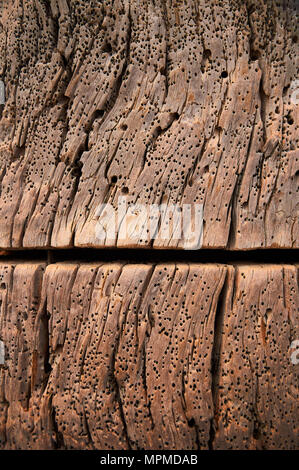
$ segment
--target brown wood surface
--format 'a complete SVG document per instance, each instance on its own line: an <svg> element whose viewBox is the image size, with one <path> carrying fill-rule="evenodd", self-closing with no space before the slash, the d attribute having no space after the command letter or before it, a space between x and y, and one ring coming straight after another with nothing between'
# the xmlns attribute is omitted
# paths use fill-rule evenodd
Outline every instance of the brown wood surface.
<svg viewBox="0 0 299 470"><path fill-rule="evenodd" d="M5 345L5 364L0 369L0 448L12 449L228 449L299 449L298 379L299 365L291 362L292 342L299 338L298 295L298 266L274 265L151 264L98 263L90 264L64 263L50 264L1 262L0 267L0 298L1 302L0 337Z"/></svg>
<svg viewBox="0 0 299 470"><path fill-rule="evenodd" d="M293 345L299 341L298 285L299 209L299 1L291 0L0 0L0 449L299 449L299 349ZM225 262L197 263L189 255L176 262L184 241L162 237L162 220L157 220L158 236L155 240L122 239L119 234L102 241L96 238L99 204L110 204L116 210L120 197L127 197L127 204L162 205L203 204L203 248L223 249ZM278 254L273 263L244 262L245 253L234 263L232 251L260 249L287 249L289 261ZM155 262L144 255L142 248L173 248L173 262ZM135 254L117 263L107 258L110 246L123 259L118 247L135 247ZM99 251L83 260L86 250L73 250L81 247L107 248L101 262ZM66 248L68 253L49 251L47 263L37 249Z"/></svg>
<svg viewBox="0 0 299 470"><path fill-rule="evenodd" d="M0 248L45 247L148 245L170 247L179 246L178 240L135 241L114 239L107 242L95 238L96 210L100 203L117 204L119 196L127 195L128 203L204 204L204 247L241 249L260 248L298 248L299 105L292 98L299 77L298 30L299 4L297 0L100 0L7 0L0 3L0 73L6 89L6 104L0 107L0 159L1 165L0 224Z"/></svg>

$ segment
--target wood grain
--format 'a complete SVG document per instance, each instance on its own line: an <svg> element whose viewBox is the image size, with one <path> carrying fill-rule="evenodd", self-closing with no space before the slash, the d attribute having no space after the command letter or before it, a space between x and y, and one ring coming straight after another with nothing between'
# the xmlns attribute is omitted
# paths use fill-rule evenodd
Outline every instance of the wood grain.
<svg viewBox="0 0 299 470"><path fill-rule="evenodd" d="M0 338L5 344L5 365L0 367L0 448L10 449L299 449L298 365L291 362L291 344L299 338L298 297L298 266L276 265L156 264L95 263L91 264L65 263L50 264L1 262L0 267L1 305Z"/></svg>
<svg viewBox="0 0 299 470"><path fill-rule="evenodd" d="M120 196L127 196L128 204L202 204L204 209L204 247L237 249L270 248L298 248L298 177L299 107L294 94L299 78L298 29L299 5L297 0L218 0L76 0L26 1L8 0L0 5L0 75L6 88L6 104L0 107L0 220L0 248L15 247L146 246L180 248L180 242L174 238L142 241L127 239L98 240L95 235L98 206L104 202L116 207Z"/></svg>

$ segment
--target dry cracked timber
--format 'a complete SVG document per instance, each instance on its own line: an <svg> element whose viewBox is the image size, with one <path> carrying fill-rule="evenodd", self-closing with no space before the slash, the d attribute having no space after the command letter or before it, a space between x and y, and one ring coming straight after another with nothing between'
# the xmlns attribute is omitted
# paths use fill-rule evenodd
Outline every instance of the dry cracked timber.
<svg viewBox="0 0 299 470"><path fill-rule="evenodd" d="M0 219L0 245L3 249L27 247L133 246L180 247L180 241L174 238L166 241L158 234L162 217L157 216L156 224L158 232L156 240L134 241L116 237L100 240L95 235L98 205L105 203L116 208L120 196L126 195L128 204L202 204L204 212L204 247L237 249L280 248L298 248L298 214L299 128L298 123L299 55L298 30L299 4L296 0L90 0L8 0L0 3L0 75L5 85L7 103L0 107L0 168L1 174Z"/></svg>
<svg viewBox="0 0 299 470"><path fill-rule="evenodd" d="M152 264L98 263L40 263L2 262L0 266L0 292L1 306L0 333L5 345L5 365L1 369L0 410L0 442L3 449L297 449L299 444L298 381L299 364L292 364L290 344L299 337L298 290L298 267L293 265L227 265L183 263Z"/></svg>
<svg viewBox="0 0 299 470"><path fill-rule="evenodd" d="M299 128L299 1L291 0L1 0L0 5L0 441L0 449L299 449L299 351L294 346L299 340L298 286ZM100 240L96 233L100 204L109 204L116 210L121 195L130 204L179 206L199 204L203 206L203 248L210 249L212 262L197 261L183 252L184 240L161 236L164 221L161 213L156 220L156 240L113 237ZM173 261L152 260L140 248L172 248ZM262 260L272 247L279 253L273 263L245 259L245 250L260 250ZM85 247L106 249L102 260L97 251L84 259ZM49 250L48 261L37 259L36 249ZM136 249L134 256L121 254L122 246ZM67 250L69 255L53 255L57 248ZM225 252L217 261L217 248ZM241 259L232 261L237 252Z"/></svg>

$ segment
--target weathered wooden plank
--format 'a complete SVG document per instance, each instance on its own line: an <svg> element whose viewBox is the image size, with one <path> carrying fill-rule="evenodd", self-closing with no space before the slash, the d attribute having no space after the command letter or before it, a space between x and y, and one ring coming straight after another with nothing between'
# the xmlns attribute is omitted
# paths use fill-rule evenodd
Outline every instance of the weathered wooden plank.
<svg viewBox="0 0 299 470"><path fill-rule="evenodd" d="M0 5L0 76L5 86L6 105L0 105L0 153L1 175L0 214L0 246L5 249L11 247L131 246L180 247L182 241L171 237L165 240L160 232L157 240L139 241L115 236L107 240L96 239L97 208L104 202L116 207L120 196L126 196L128 203L153 204L202 204L204 211L204 247L244 249L269 247L288 248L298 247L298 117L299 107L296 92L299 88L298 29L299 6L297 0L232 0L159 0L51 1L31 0L24 2L9 0Z"/></svg>
<svg viewBox="0 0 299 470"><path fill-rule="evenodd" d="M144 449L248 449L299 449L298 432L299 419L298 408L298 363L292 359L292 341L299 339L298 302L298 267L289 265L267 265L157 264L96 263L92 264L64 263L45 265L34 263L2 263L0 267L0 291L1 299L0 338L5 344L5 365L0 367L0 405L1 409L0 436L1 448Z"/></svg>
<svg viewBox="0 0 299 470"><path fill-rule="evenodd" d="M255 266L237 266L233 288L226 292L222 322L222 343L220 347L220 360L215 391L215 413L216 431L214 443L215 448L285 449L298 448L298 401L299 397L298 380L298 364L293 363L291 347L299 335L299 316L298 269L294 266Z"/></svg>

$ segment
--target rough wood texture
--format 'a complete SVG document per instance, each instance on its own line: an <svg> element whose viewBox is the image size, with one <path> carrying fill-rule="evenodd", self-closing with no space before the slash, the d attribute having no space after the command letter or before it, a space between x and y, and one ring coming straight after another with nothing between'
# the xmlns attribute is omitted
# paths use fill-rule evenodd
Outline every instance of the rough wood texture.
<svg viewBox="0 0 299 470"><path fill-rule="evenodd" d="M299 337L298 296L298 267L289 265L244 265L234 266L203 264L153 265L60 263L46 266L38 263L2 263L0 267L1 306L0 337L5 345L5 365L0 368L0 440L2 448L151 449L292 449L299 448L298 366L291 362L291 342Z"/></svg>
<svg viewBox="0 0 299 470"><path fill-rule="evenodd" d="M204 247L227 247L237 249L272 247L294 248L299 246L298 237L299 106L292 98L299 75L298 32L299 4L297 0L160 0L8 0L0 2L0 73L6 89L6 104L0 107L0 159L1 163L0 230L0 248L43 247L100 246L105 243L95 239L96 209L103 202L116 206L119 196L126 195L129 203L200 203L204 205ZM178 246L177 240L157 241L153 246ZM129 244L115 239L109 245Z"/></svg>

